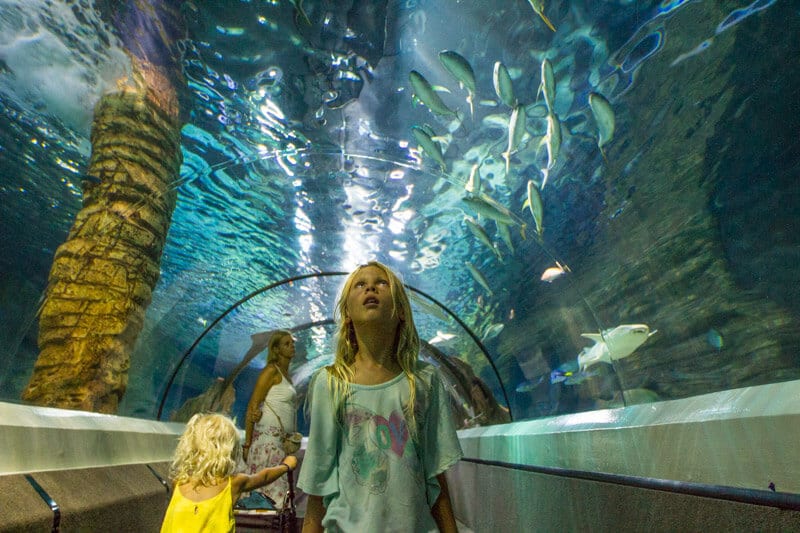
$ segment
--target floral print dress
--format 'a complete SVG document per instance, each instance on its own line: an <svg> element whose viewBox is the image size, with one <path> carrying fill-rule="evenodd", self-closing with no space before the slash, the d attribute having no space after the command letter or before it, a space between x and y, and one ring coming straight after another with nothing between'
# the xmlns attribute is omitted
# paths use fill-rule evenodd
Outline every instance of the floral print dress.
<svg viewBox="0 0 800 533"><path fill-rule="evenodd" d="M240 471L249 474L254 474L264 468L278 465L287 454L282 447L283 432L290 433L296 431L296 390L288 379L281 373L282 379L278 384L271 387L261 407L262 418L254 425L247 463L240 465ZM274 501L277 509L283 508L288 490L288 483L287 476L281 476L277 481L256 490ZM242 496L247 497L248 493Z"/></svg>

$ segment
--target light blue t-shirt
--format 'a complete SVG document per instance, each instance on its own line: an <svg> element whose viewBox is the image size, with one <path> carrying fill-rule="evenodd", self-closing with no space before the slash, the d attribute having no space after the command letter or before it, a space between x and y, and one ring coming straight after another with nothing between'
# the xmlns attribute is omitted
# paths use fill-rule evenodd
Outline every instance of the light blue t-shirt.
<svg viewBox="0 0 800 533"><path fill-rule="evenodd" d="M415 414L418 430L418 443L411 438L402 406L408 402L409 392L408 381L404 373L383 384L371 386L350 384L351 394L346 403L344 426L337 424L329 390L327 369L322 369L313 376L309 388L311 425L308 443L297 485L306 493L323 497L326 513L322 524L326 531L362 532L369 531L425 532L438 530L430 510L441 490L436 477L459 461L462 453L452 418L448 397L433 365L419 362L416 383L417 394Z"/></svg>

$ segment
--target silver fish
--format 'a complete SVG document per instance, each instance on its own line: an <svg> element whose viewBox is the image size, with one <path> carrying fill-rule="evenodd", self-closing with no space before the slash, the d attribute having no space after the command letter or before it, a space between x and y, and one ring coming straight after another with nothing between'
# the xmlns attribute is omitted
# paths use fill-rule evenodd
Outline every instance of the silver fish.
<svg viewBox="0 0 800 533"><path fill-rule="evenodd" d="M533 217L537 234L541 239L543 235L543 227L542 223L543 217L543 205L539 189L533 180L529 180L527 184L527 198L523 204L523 208L528 207Z"/></svg>
<svg viewBox="0 0 800 533"><path fill-rule="evenodd" d="M548 111L551 114L555 113L554 109L555 101L555 85L553 68L549 60L545 58L541 64L541 81L539 91L543 94Z"/></svg>
<svg viewBox="0 0 800 533"><path fill-rule="evenodd" d="M547 131L546 135L543 139L547 147L548 159L546 169L541 170L544 176L541 187L544 188L550 172L556 164L560 150L562 139L560 123L556 115L551 113L547 118Z"/></svg>
<svg viewBox="0 0 800 533"><path fill-rule="evenodd" d="M412 70L409 75L409 80L415 96L434 113L445 116L452 116L458 118L458 115L448 107L441 99L434 88L431 85L419 72Z"/></svg>
<svg viewBox="0 0 800 533"><path fill-rule="evenodd" d="M469 176L467 181L465 185L465 189L468 193L475 194L479 194L481 185L480 180L480 174L479 170L480 166L480 163L475 163L471 168Z"/></svg>
<svg viewBox="0 0 800 533"><path fill-rule="evenodd" d="M492 339L496 337L504 328L504 324L500 323L496 323L487 327L482 337L482 342L487 342Z"/></svg>
<svg viewBox="0 0 800 533"><path fill-rule="evenodd" d="M498 260L502 259L501 253L486 232L484 228L469 216L465 216L464 221L471 232L478 240L494 253Z"/></svg>
<svg viewBox="0 0 800 533"><path fill-rule="evenodd" d="M412 133L422 150L437 162L444 171L447 169L445 160L439 144L432 139L422 128L416 126L412 126Z"/></svg>
<svg viewBox="0 0 800 533"><path fill-rule="evenodd" d="M510 107L514 108L517 103L514 93L512 81L507 68L499 61L497 61L494 66L493 77L493 83L496 94L501 101Z"/></svg>
<svg viewBox="0 0 800 533"><path fill-rule="evenodd" d="M526 121L525 109L523 105L516 105L509 120L507 150L502 154L506 163L506 175L508 175L510 167L510 158L512 153L516 151L526 131L525 123Z"/></svg>
<svg viewBox="0 0 800 533"><path fill-rule="evenodd" d="M490 287L487 280L483 275L471 262L467 261L465 263L470 273L475 280L477 282L484 288L490 297L493 296L493 292Z"/></svg>
<svg viewBox="0 0 800 533"><path fill-rule="evenodd" d="M509 226L505 224L496 222L497 230L501 238L508 248L512 254L516 251L515 250L510 233Z"/></svg>
<svg viewBox="0 0 800 533"><path fill-rule="evenodd" d="M444 312L441 307L419 294L413 291L408 291L408 295L410 300L428 314L436 317L445 322L449 321L452 318Z"/></svg>
<svg viewBox="0 0 800 533"><path fill-rule="evenodd" d="M520 226L520 230L524 240L526 224L521 219L506 208L494 200L482 194L480 195L472 195L461 198L470 208L478 214L499 223L516 226Z"/></svg>
<svg viewBox="0 0 800 533"><path fill-rule="evenodd" d="M604 147L613 140L615 129L615 117L613 109L605 97L598 93L592 92L589 96L589 104L598 129L598 146L604 159L606 158Z"/></svg>
<svg viewBox="0 0 800 533"><path fill-rule="evenodd" d="M468 61L462 56L455 51L445 50L439 53L439 57L440 61L445 68L468 92L467 102L469 104L471 116L474 116L474 107L473 103L476 90L476 84L474 72Z"/></svg>

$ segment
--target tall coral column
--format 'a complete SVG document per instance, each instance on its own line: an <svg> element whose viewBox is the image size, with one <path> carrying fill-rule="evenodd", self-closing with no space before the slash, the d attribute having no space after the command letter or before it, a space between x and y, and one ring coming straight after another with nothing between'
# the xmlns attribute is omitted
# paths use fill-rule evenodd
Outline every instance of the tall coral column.
<svg viewBox="0 0 800 533"><path fill-rule="evenodd" d="M96 107L91 137L93 150L87 175L98 178L86 187L82 207L65 243L57 249L49 277L46 299L41 310L38 341L40 352L32 377L22 399L40 405L114 413L125 391L131 351L143 324L144 315L159 275L160 260L177 195L171 185L178 175L182 159L180 148L180 126L173 106L165 105L158 92L148 89L127 89L104 97Z"/></svg>

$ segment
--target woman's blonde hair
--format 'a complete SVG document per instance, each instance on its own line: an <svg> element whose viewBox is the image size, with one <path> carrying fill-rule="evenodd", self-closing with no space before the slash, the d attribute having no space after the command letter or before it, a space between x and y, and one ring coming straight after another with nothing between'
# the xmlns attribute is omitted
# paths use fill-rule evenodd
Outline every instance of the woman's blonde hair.
<svg viewBox="0 0 800 533"><path fill-rule="evenodd" d="M277 330L273 332L269 340L268 345L267 364L273 363L277 362L278 357L277 350L278 345L282 339L288 336L291 337L292 333L287 330Z"/></svg>
<svg viewBox="0 0 800 533"><path fill-rule="evenodd" d="M393 304L393 313L402 318L396 333L394 349L397 361L408 379L410 393L409 402L404 408L411 436L416 439L416 419L414 409L416 398L416 372L420 346L418 333L414 323L410 302L401 279L385 265L376 261L371 261L358 267L349 275L344 284L335 308L334 317L338 323L336 352L334 363L328 367L328 383L333 396L332 400L339 424L343 424L345 403L350 391L350 385L354 376L353 366L358 347L355 331L347 306L347 299L356 276L365 267L376 267L384 273L388 281Z"/></svg>
<svg viewBox="0 0 800 533"><path fill-rule="evenodd" d="M226 416L217 413L207 414L197 413L189 420L185 430L179 440L170 470L170 477L176 485L192 482L194 486L210 486L234 473L241 451L239 439L239 432L232 420Z"/></svg>

